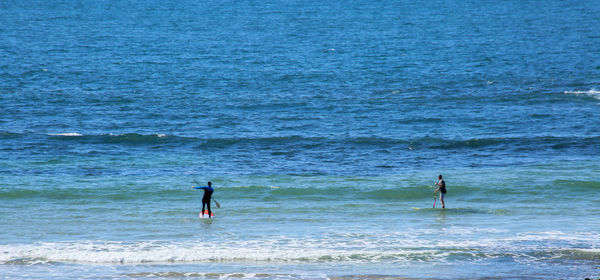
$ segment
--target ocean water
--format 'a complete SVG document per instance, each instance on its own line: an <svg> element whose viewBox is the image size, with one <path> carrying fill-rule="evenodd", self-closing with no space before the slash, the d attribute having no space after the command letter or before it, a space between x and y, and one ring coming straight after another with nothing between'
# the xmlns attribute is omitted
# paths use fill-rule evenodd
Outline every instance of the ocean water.
<svg viewBox="0 0 600 280"><path fill-rule="evenodd" d="M7 1L0 2L0 278L7 279L566 279L600 278L600 13L599 1L154 1ZM202 191L191 189L195 181L212 181L220 208L213 203L214 219L198 219ZM447 209L433 208L433 184L440 173L448 183Z"/></svg>

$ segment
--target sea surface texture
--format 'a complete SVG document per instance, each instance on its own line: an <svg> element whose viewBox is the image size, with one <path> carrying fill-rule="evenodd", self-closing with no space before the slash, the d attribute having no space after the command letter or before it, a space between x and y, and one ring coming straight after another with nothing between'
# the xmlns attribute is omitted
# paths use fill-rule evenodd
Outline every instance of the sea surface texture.
<svg viewBox="0 0 600 280"><path fill-rule="evenodd" d="M0 279L180 279L184 278L281 279L569 279L600 278L600 3L596 1L391 1L305 1L189 0L167 1L23 1L0 1ZM203 191L190 189L210 181L215 188L214 219L198 219ZM448 187L445 210L432 196L437 175L443 174Z"/></svg>

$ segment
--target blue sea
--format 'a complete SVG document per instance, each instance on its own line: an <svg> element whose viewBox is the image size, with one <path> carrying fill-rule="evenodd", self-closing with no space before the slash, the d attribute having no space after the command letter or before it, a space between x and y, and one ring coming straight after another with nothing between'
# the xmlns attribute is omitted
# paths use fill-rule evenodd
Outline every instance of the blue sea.
<svg viewBox="0 0 600 280"><path fill-rule="evenodd" d="M180 0L172 1L7 0L0 3L0 279L333 279L600 279L600 1L347 0L317 1ZM214 186L213 219L198 219L203 191L190 188L210 181ZM447 187L445 210L432 194L438 174L443 174Z"/></svg>

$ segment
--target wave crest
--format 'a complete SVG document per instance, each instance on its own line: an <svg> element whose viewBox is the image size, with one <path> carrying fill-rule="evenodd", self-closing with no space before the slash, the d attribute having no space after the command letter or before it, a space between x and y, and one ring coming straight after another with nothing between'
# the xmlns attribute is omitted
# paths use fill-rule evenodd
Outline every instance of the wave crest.
<svg viewBox="0 0 600 280"><path fill-rule="evenodd" d="M165 263L247 262L245 261L285 263L328 262L365 263L383 261L434 261L438 262L471 261L479 261L501 257L508 257L524 261L549 261L564 260L584 262L595 262L600 256L600 251L593 249L599 238L598 234L580 233L546 232L526 234L499 239L495 238L457 241L447 241L418 237L428 232L417 232L403 233L399 232L381 235L349 234L334 234L317 239L311 238L296 239L280 236L275 238L258 240L232 240L217 242L200 242L196 241L178 242L154 241L130 242L98 241L47 242L32 244L0 244L0 251L6 253L0 255L0 264L30 264L60 262L73 263L124 264ZM564 240L587 248L563 247Z"/></svg>
<svg viewBox="0 0 600 280"><path fill-rule="evenodd" d="M596 99L600 99L600 91L599 91L595 89L591 89L587 91L565 91L564 93L578 96L582 95L592 97Z"/></svg>

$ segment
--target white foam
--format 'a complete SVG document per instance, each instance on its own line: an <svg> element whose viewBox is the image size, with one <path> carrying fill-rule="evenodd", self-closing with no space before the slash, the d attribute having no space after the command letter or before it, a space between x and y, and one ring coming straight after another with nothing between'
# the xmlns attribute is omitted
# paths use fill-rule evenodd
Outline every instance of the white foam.
<svg viewBox="0 0 600 280"><path fill-rule="evenodd" d="M579 96L579 95L583 95L592 97L598 99L600 99L600 91L599 91L595 89L590 89L592 90L584 91L566 91L563 93L567 94L571 94Z"/></svg>
<svg viewBox="0 0 600 280"><path fill-rule="evenodd" d="M183 243L167 243L147 241L149 242L126 243L122 242L87 242L83 243L75 242L71 243L67 242L53 243L48 242L28 245L24 244L18 245L1 245L0 263L6 263L16 260L31 260L37 262L44 260L51 262L96 263L119 263L128 264L151 263L167 263L245 261L274 261L315 260L321 256L334 253L326 249L303 250L294 246L279 247L272 244L245 242L216 246L207 244L203 242Z"/></svg>
<svg viewBox="0 0 600 280"><path fill-rule="evenodd" d="M304 238L300 239L281 236L256 240L227 240L209 242L202 240L181 242L171 241L145 241L141 242L101 241L43 242L32 244L0 244L0 264L16 262L23 263L56 262L79 263L121 263L125 264L158 263L254 262L274 262L293 263L316 262L335 262L366 263L382 261L403 262L421 262L426 261L445 262L457 258L478 259L495 258L501 255L507 255L526 261L552 257L561 257L564 251L580 251L595 254L600 251L600 233L535 232L512 235L502 237L490 236L483 238L474 238L470 236L456 239L440 238L423 238L413 232L399 232L395 233L371 235L365 234L337 234L320 238Z"/></svg>
<svg viewBox="0 0 600 280"><path fill-rule="evenodd" d="M49 134L47 135L54 136L60 136L73 137L77 137L82 136L84 135L74 132L70 132L68 133L61 133Z"/></svg>

